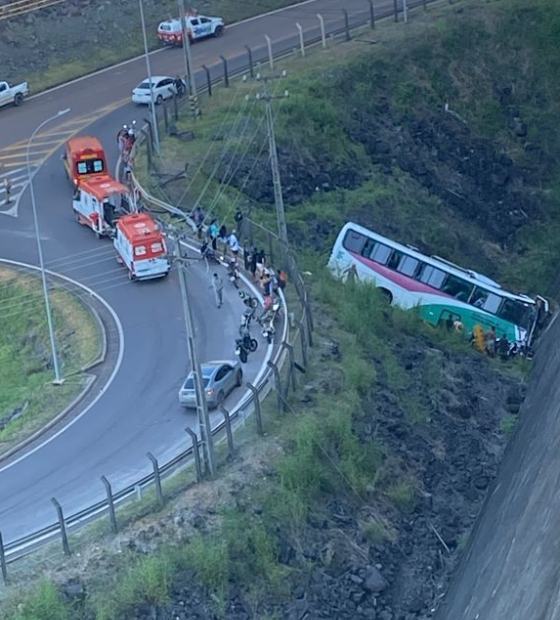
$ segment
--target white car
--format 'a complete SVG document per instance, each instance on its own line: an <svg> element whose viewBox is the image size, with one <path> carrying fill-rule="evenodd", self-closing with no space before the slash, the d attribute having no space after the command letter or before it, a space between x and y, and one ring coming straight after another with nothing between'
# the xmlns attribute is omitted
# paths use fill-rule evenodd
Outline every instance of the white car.
<svg viewBox="0 0 560 620"><path fill-rule="evenodd" d="M179 93L175 84L175 79L167 76L152 76L151 82L152 86L150 88L150 80L147 78L136 87L132 92L132 102L138 104L144 104L149 105L151 100L157 105L161 104L164 100L171 98ZM152 94L152 100L150 96Z"/></svg>
<svg viewBox="0 0 560 620"><path fill-rule="evenodd" d="M186 14L186 26L188 35L191 43L210 36L218 37L222 35L225 25L223 19L218 17L210 17L191 12ZM182 45L182 25L180 19L172 19L160 23L158 27L158 39L165 45Z"/></svg>

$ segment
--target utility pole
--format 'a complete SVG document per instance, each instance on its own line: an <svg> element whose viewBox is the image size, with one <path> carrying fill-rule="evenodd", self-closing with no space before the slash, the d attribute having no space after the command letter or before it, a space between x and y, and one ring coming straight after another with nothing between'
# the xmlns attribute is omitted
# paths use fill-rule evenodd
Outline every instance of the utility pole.
<svg viewBox="0 0 560 620"><path fill-rule="evenodd" d="M275 96L270 93L268 89L268 81L275 78L267 77L263 78L264 86L263 92L257 95L257 99L265 102L268 138L269 138L269 153L271 165L275 204L277 214L278 230L280 239L285 246L288 247L288 238L286 221L278 159L274 125L274 117L272 107L272 100L280 98L285 98L290 94L286 90L282 96ZM257 80L261 79L261 75L257 75ZM281 77L286 76L284 71Z"/></svg>
<svg viewBox="0 0 560 620"><path fill-rule="evenodd" d="M194 380L197 405L197 412L198 422L202 439L204 459L207 473L211 478L215 478L216 470L215 456L212 432L206 398L203 385L201 369L194 338L193 319L189 300L187 282L185 271L185 260L182 255L181 237L177 234L175 246L175 250L178 266L179 276L187 337L187 342Z"/></svg>
<svg viewBox="0 0 560 620"><path fill-rule="evenodd" d="M150 97L151 101L149 106L151 111L153 131L155 149L158 154L160 151L159 128L157 122L157 115L156 113L152 78L151 67L147 37L145 20L143 6L143 0L139 0L139 5L142 29L143 34L144 52L148 76L148 80L150 85Z"/></svg>
<svg viewBox="0 0 560 620"><path fill-rule="evenodd" d="M186 76L187 80L188 92L192 111L195 118L199 118L200 112L198 105L197 91L195 77L191 52L190 39L188 32L186 17L186 10L184 0L178 0L178 4L180 13L180 19L182 27L182 36Z"/></svg>

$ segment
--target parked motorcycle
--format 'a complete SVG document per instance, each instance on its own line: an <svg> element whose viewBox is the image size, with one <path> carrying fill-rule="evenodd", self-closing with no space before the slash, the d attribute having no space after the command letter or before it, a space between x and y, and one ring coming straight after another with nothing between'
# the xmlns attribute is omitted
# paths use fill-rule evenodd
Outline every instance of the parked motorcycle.
<svg viewBox="0 0 560 620"><path fill-rule="evenodd" d="M252 296L248 293L242 290L238 292L240 298L242 299L244 303L248 308L252 308L254 311L258 307L259 301L257 298Z"/></svg>
<svg viewBox="0 0 560 620"><path fill-rule="evenodd" d="M247 363L249 353L256 351L258 347L258 343L256 339L252 338L249 329L245 329L242 333L240 338L236 339L236 348L235 352L239 357L242 363Z"/></svg>
<svg viewBox="0 0 560 620"><path fill-rule="evenodd" d="M276 332L274 323L279 312L282 304L280 297L273 299L269 297L265 303L265 310L258 320L259 323L262 327L262 336L266 338L269 345L274 341L274 337Z"/></svg>
<svg viewBox="0 0 560 620"><path fill-rule="evenodd" d="M221 265L219 258L215 250L206 242L201 245L200 250L201 258L206 260L210 262L213 262L219 265Z"/></svg>
<svg viewBox="0 0 560 620"><path fill-rule="evenodd" d="M236 288L238 288L239 270L238 265L236 259L230 259L228 263L227 270L227 274L230 281Z"/></svg>

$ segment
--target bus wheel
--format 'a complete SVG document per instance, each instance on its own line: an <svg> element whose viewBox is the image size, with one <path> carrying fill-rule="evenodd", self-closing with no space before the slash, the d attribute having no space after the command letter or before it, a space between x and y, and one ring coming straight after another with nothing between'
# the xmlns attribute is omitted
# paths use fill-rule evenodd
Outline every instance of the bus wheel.
<svg viewBox="0 0 560 620"><path fill-rule="evenodd" d="M379 288L379 290L382 294L384 298L387 302L388 304L392 304L393 300L393 296L391 292L387 289L383 288Z"/></svg>

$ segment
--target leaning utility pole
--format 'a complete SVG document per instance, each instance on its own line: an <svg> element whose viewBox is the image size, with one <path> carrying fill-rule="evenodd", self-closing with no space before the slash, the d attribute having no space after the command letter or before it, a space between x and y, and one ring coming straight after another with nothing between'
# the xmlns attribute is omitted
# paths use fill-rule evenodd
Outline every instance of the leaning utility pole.
<svg viewBox="0 0 560 620"><path fill-rule="evenodd" d="M182 36L188 92L192 112L196 119L199 117L200 111L198 105L197 91L191 51L190 40L188 33L185 4L184 0L178 0L178 4L180 13L180 19L182 27Z"/></svg>
<svg viewBox="0 0 560 620"><path fill-rule="evenodd" d="M286 221L278 159L274 125L274 117L272 107L272 103L273 99L288 97L288 91L285 91L282 96L276 97L271 94L268 89L268 81L272 78L268 77L262 78L257 74L257 80L263 79L264 85L263 93L257 95L257 99L264 101L266 113L267 127L269 142L269 151L273 183L275 204L277 215L279 237L286 248L288 244L288 238ZM282 77L286 74L284 71Z"/></svg>
<svg viewBox="0 0 560 620"><path fill-rule="evenodd" d="M176 239L175 250L178 266L180 284L189 354L194 378L198 421L202 439L204 459L207 473L211 478L215 477L216 467L212 431L202 377L201 369L194 340L193 319L188 295L187 280L185 272L185 260L182 255L181 240L179 234Z"/></svg>

